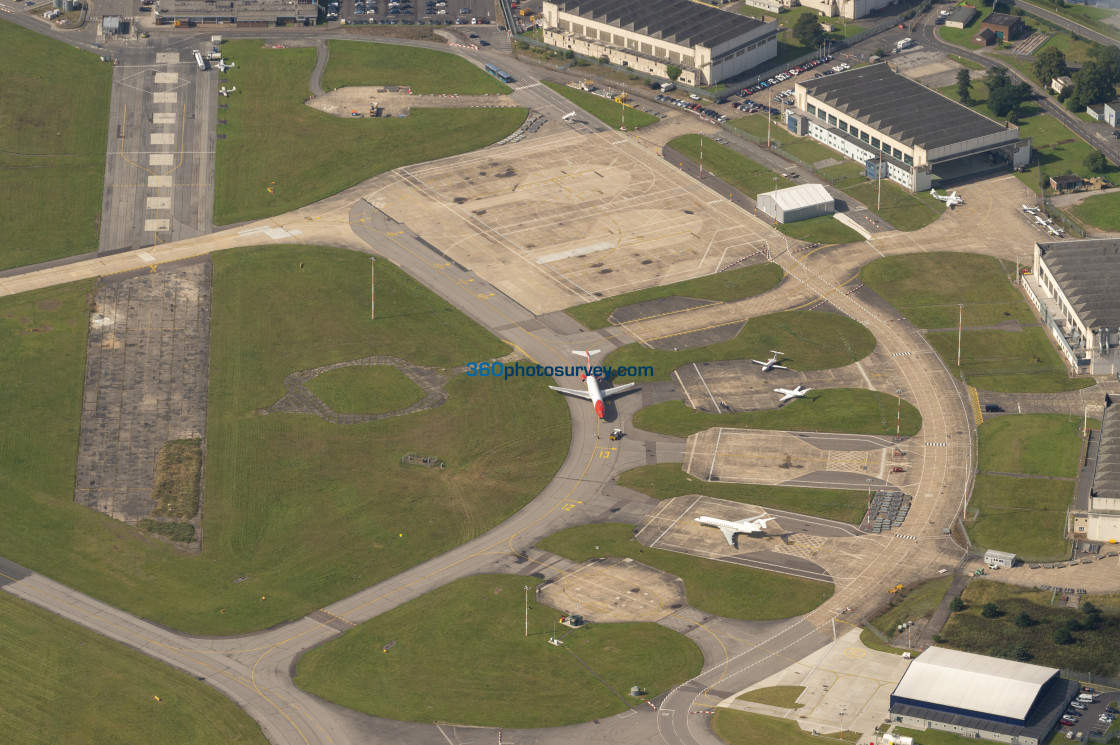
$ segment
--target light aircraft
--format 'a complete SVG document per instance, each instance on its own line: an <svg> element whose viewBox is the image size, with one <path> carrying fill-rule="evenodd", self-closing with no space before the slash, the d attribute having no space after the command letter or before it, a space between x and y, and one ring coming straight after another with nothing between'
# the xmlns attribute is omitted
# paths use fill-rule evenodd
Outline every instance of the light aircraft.
<svg viewBox="0 0 1120 745"><path fill-rule="evenodd" d="M730 545L736 549L735 536L740 533L750 534L763 532L768 522L777 521L775 517L765 517L764 513L755 517L739 521L731 521L705 516L697 517L695 521L704 525L714 526L719 528Z"/></svg>
<svg viewBox="0 0 1120 745"><path fill-rule="evenodd" d="M220 59L217 66L222 73L227 70L235 67L235 63L225 63L224 59Z"/></svg>
<svg viewBox="0 0 1120 745"><path fill-rule="evenodd" d="M932 196L940 201L945 202L949 208L954 206L964 204L963 198L958 196L956 190L945 196L941 196L936 193L936 189L931 189L930 193Z"/></svg>
<svg viewBox="0 0 1120 745"><path fill-rule="evenodd" d="M570 122L570 121L574 120L576 113L575 111L572 111L562 116L562 120Z"/></svg>
<svg viewBox="0 0 1120 745"><path fill-rule="evenodd" d="M761 361L753 358L751 361L762 366L762 372L766 372L774 368L783 369L788 369L787 367L777 364L778 361L783 353L775 350L770 350L774 356L766 361Z"/></svg>
<svg viewBox="0 0 1120 745"><path fill-rule="evenodd" d="M586 357L587 363L586 368L580 374L580 378L585 381L587 387L586 391L549 386L551 390L593 401L595 411L599 419L603 419L605 412L604 399L617 394L626 389L632 387L635 383L628 383L608 389L604 391L600 391L597 378L590 373L591 367L590 356L599 354L601 350L593 350L587 351L573 350L573 354Z"/></svg>
<svg viewBox="0 0 1120 745"><path fill-rule="evenodd" d="M1029 214L1034 214L1039 212L1040 208L1036 206L1031 206L1023 204L1021 209L1025 212Z"/></svg>
<svg viewBox="0 0 1120 745"><path fill-rule="evenodd" d="M219 94L228 97L229 94L237 90L235 86L229 89L228 89L223 86L219 89Z"/></svg>
<svg viewBox="0 0 1120 745"><path fill-rule="evenodd" d="M804 388L799 385L794 389L777 388L773 391L784 394L778 403L781 404L795 398L800 398L805 396L805 394L814 389L808 388Z"/></svg>

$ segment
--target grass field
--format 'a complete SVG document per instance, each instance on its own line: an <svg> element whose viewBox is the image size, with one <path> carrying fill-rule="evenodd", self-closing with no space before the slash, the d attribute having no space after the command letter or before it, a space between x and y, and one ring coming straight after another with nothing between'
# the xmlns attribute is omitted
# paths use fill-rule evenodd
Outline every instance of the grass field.
<svg viewBox="0 0 1120 745"><path fill-rule="evenodd" d="M335 412L349 414L378 414L402 410L423 399L425 394L421 387L393 366L354 366L328 371L307 382L305 386Z"/></svg>
<svg viewBox="0 0 1120 745"><path fill-rule="evenodd" d="M1031 590L1011 584L976 579L970 582L962 594L967 610L952 614L941 634L945 645L960 650L994 656L1007 656L1018 644L1026 643L1032 658L1029 663L1115 677L1120 666L1120 615L1103 613L1100 627L1095 630L1071 630L1076 642L1062 646L1053 642L1053 633L1072 620L1079 623L1086 616L1077 610L1050 606L1051 593ZM980 615L981 607L992 601L1002 613L1001 617L989 619ZM1014 620L1020 611L1027 613L1036 623L1026 627L1015 625Z"/></svg>
<svg viewBox="0 0 1120 745"><path fill-rule="evenodd" d="M769 123L769 139L779 144L784 151L801 160L812 164L824 160L843 157L830 148L809 137L799 137L789 132L777 118L768 123L767 116L761 113L755 113L740 118L732 119L729 123L732 127L765 141L768 135L768 125Z"/></svg>
<svg viewBox="0 0 1120 745"><path fill-rule="evenodd" d="M835 588L830 584L700 558L695 556L643 546L633 538L634 526L622 524L596 524L565 529L540 541L536 547L578 562L600 557L629 558L683 579L688 604L704 613L745 620L770 620L797 616L811 611L832 596Z"/></svg>
<svg viewBox="0 0 1120 745"><path fill-rule="evenodd" d="M1031 4L1037 5L1050 12L1064 17L1114 39L1120 40L1120 30L1104 20L1118 12L1113 8L1077 5L1064 3L1060 4L1043 0L1035 3L1024 3L1024 7L1029 13Z"/></svg>
<svg viewBox="0 0 1120 745"><path fill-rule="evenodd" d="M916 621L929 618L937 608L952 582L952 575L930 580L911 588L906 588L891 598L891 603L886 610L872 619L870 623L890 640L898 634L897 627L905 621ZM901 639L905 647L905 638Z"/></svg>
<svg viewBox="0 0 1120 745"><path fill-rule="evenodd" d="M813 391L804 398L795 400L777 409L716 414L695 410L679 400L659 403L642 408L634 415L634 425L644 430L682 437L714 427L817 432L841 432L857 434L895 434L899 398L871 390L838 388ZM921 416L911 404L902 400L902 434L907 437L916 434L921 427Z"/></svg>
<svg viewBox="0 0 1120 745"><path fill-rule="evenodd" d="M233 702L213 688L161 662L0 591L0 652L5 662L0 668L0 689L5 699L0 711L0 729L6 742L28 745L51 745L58 743L135 742L204 745L216 743L265 745L268 741L256 723Z"/></svg>
<svg viewBox="0 0 1120 745"><path fill-rule="evenodd" d="M450 94L473 95L510 93L512 89L462 57L446 52L418 47L351 41L329 40L328 44L329 60L323 74L322 87L327 91L349 86L405 85L416 94Z"/></svg>
<svg viewBox="0 0 1120 745"><path fill-rule="evenodd" d="M991 325L1009 319L1029 324L1036 322L1034 313L1008 279L1015 269L994 258L975 254L934 252L887 257L873 261L863 267L860 276L864 283L896 308L914 325L923 329L956 328L959 320L959 306L964 304L964 326Z"/></svg>
<svg viewBox="0 0 1120 745"><path fill-rule="evenodd" d="M792 182L737 152L704 136L703 151L703 166L705 170L753 199L757 197L758 193L793 186ZM684 135L670 140L667 145L696 163L700 163L701 135Z"/></svg>
<svg viewBox="0 0 1120 745"><path fill-rule="evenodd" d="M651 349L636 343L621 347L610 354L603 364L615 367L623 365L647 365L653 367L653 376L634 379L667 380L678 367L695 362L748 359L758 355L759 350L785 349L784 362L792 369L802 371L817 370L847 365L866 357L875 348L875 340L870 331L846 316L818 311L790 311L751 318L734 339L705 346L677 351Z"/></svg>
<svg viewBox="0 0 1120 745"><path fill-rule="evenodd" d="M1079 465L1082 446L1081 419L1072 420L1069 416L1061 414L1026 414L1010 416L1001 416L985 422L978 427L978 469L982 471L1062 477L1076 477Z"/></svg>
<svg viewBox="0 0 1120 745"><path fill-rule="evenodd" d="M986 8L980 7L976 16L962 29L954 28L942 25L936 29L935 34L943 41L969 49L979 49L981 45L974 43L973 39L980 29L980 24L995 10L994 6Z"/></svg>
<svg viewBox="0 0 1120 745"><path fill-rule="evenodd" d="M1086 224L1104 231L1113 232L1120 232L1120 191L1091 197L1080 203L1069 208L1074 217Z"/></svg>
<svg viewBox="0 0 1120 745"><path fill-rule="evenodd" d="M568 308L565 312L589 329L599 329L610 325L609 319L614 310L621 307L660 298L678 296L710 300L714 302L728 302L758 295L775 287L783 277L783 270L777 264L765 263L731 270L671 284L647 288Z"/></svg>
<svg viewBox="0 0 1120 745"><path fill-rule="evenodd" d="M795 239L830 244L842 244L858 242L865 240L864 236L831 216L821 216L787 224L779 224L777 227L780 232Z"/></svg>
<svg viewBox="0 0 1120 745"><path fill-rule="evenodd" d="M751 690L737 698L741 700L792 709L803 708L803 704L797 702L797 698L804 692L805 686L772 686L765 688Z"/></svg>
<svg viewBox="0 0 1120 745"><path fill-rule="evenodd" d="M950 60L961 66L973 71L981 71L985 69L983 65L955 54L951 53L947 55Z"/></svg>
<svg viewBox="0 0 1120 745"><path fill-rule="evenodd" d="M448 383L449 401L436 409L366 424L334 426L312 415L255 414L284 395L283 378L292 372L377 353L398 356L421 365L451 366L504 354L508 347L387 262L377 272L378 322L368 320L369 260L363 255L334 248L273 247L228 251L214 255L203 554L194 558L72 501L88 310L89 283L0 299L0 409L0 493L5 494L0 536L3 555L125 610L192 633L225 634L267 627L310 611L443 552L502 521L539 492L567 454L570 426L565 403L541 385L458 376ZM399 459L408 452L443 459L448 467L439 471L402 464ZM513 396L522 406L502 406Z"/></svg>
<svg viewBox="0 0 1120 745"><path fill-rule="evenodd" d="M1051 561L1069 557L1069 541L1065 538L1066 524L1066 512L1072 502L1074 491L1074 481L1057 481L986 475L978 475L969 502L969 511L966 526L971 541L982 550L993 549L1014 553L1025 561Z"/></svg>
<svg viewBox="0 0 1120 745"><path fill-rule="evenodd" d="M867 182L865 167L855 162L847 161L823 168L818 172L829 180L831 184L842 190L850 186Z"/></svg>
<svg viewBox="0 0 1120 745"><path fill-rule="evenodd" d="M826 741L801 729L795 722L728 708L717 708L711 719L712 727L716 734L729 745L762 745L766 743L782 743L782 745L819 745L823 742L833 742L837 738L847 742L856 743L860 737L859 733L848 731L831 735Z"/></svg>
<svg viewBox="0 0 1120 745"><path fill-rule="evenodd" d="M557 633L565 643L558 647L546 643L561 612L531 601L528 615L529 635L525 637L524 584L534 589L540 581L534 578L484 574L458 580L349 630L344 636L308 652L301 658L294 681L303 689L351 709L396 720L517 728L553 727L579 723L614 715L643 702L628 696L631 685L641 685L651 698L700 673L703 660L698 646L684 636L652 623L593 624L573 631L561 626Z"/></svg>
<svg viewBox="0 0 1120 745"><path fill-rule="evenodd" d="M887 222L901 231L915 231L930 224L943 214L946 208L945 204L925 192L911 193L895 183L884 178L878 181L865 180L864 182L837 186L843 191L861 202Z"/></svg>
<svg viewBox="0 0 1120 745"><path fill-rule="evenodd" d="M447 157L481 148L503 138L523 123L527 112L519 108L412 109L408 118L339 118L303 105L310 94L308 83L317 56L314 47L277 49L263 47L259 40L229 40L223 47L223 53L237 61L237 66L223 74L239 91L228 99L218 131L226 137L217 141L215 184L215 224L221 225L280 214L325 198L366 179L399 166Z"/></svg>
<svg viewBox="0 0 1120 745"><path fill-rule="evenodd" d="M603 97L564 85L545 81L541 82L601 121L610 128L618 130L623 124L624 117L626 130L633 130L658 122L659 118L651 114L628 107Z"/></svg>
<svg viewBox="0 0 1120 745"><path fill-rule="evenodd" d="M684 495L695 494L820 517L855 524L861 521L866 511L867 500L865 491L824 489L805 487L705 482L695 478L684 472L678 463L663 463L635 468L624 472L618 478L619 485L641 492L656 499L667 499Z"/></svg>
<svg viewBox="0 0 1120 745"><path fill-rule="evenodd" d="M0 21L0 42L7 58L0 88L0 208L0 225L4 225L4 237L0 244L0 271L97 250L106 153L112 66L99 61L97 56L6 21Z"/></svg>
<svg viewBox="0 0 1120 745"><path fill-rule="evenodd" d="M967 383L980 389L1000 392L1043 393L1077 390L1096 384L1091 377L1069 378L1065 365L1058 355L1044 329L1040 327L1028 327L1016 332L993 330L963 331L961 345L961 366L956 365L958 334L954 330L927 334L927 339L942 358L952 374L958 375L962 373Z"/></svg>

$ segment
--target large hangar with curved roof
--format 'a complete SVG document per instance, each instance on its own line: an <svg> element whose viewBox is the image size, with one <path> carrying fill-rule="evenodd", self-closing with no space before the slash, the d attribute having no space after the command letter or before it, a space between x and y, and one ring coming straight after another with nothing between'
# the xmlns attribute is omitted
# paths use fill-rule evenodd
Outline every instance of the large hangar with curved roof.
<svg viewBox="0 0 1120 745"><path fill-rule="evenodd" d="M1061 679L1058 669L941 648L933 647L922 653L910 666L890 697L891 720L910 726L943 730L967 736L1026 745L1036 745L1046 737L1077 690L1077 683Z"/></svg>

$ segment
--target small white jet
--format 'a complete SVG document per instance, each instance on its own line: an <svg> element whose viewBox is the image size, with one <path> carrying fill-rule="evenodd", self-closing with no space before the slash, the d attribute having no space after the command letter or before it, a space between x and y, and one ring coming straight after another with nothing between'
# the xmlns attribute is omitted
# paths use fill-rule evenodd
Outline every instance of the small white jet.
<svg viewBox="0 0 1120 745"><path fill-rule="evenodd" d="M948 207L952 208L954 206L964 204L963 197L958 196L956 191L954 191L950 194L943 196L937 194L936 189L931 189L930 194L938 200L946 203Z"/></svg>
<svg viewBox="0 0 1120 745"><path fill-rule="evenodd" d="M1035 214L1040 212L1040 208L1036 206L1031 206L1025 204L1021 205L1023 211L1028 214Z"/></svg>
<svg viewBox="0 0 1120 745"><path fill-rule="evenodd" d="M604 399L618 393L635 385L634 383L628 383L602 391L600 390L596 376L591 373L591 356L599 354L601 350L580 351L574 349L573 354L586 357L587 365L580 374L581 380L585 381L587 387L586 391L549 386L552 390L592 401L597 415L600 419L604 419L605 409Z"/></svg>
<svg viewBox="0 0 1120 745"><path fill-rule="evenodd" d="M697 517L695 521L704 525L714 526L719 528L728 542L733 548L737 548L735 542L735 536L740 533L751 534L764 532L767 522L774 522L778 518L766 517L764 513L755 517L739 521L731 521L705 516Z"/></svg>
<svg viewBox="0 0 1120 745"><path fill-rule="evenodd" d="M220 59L217 65L218 69L222 72L235 67L235 63L231 62L229 63L225 63L224 59Z"/></svg>
<svg viewBox="0 0 1120 745"><path fill-rule="evenodd" d="M803 388L800 384L794 389L777 388L773 390L784 395L779 401L779 405L795 398L800 398L805 396L805 394L814 389L808 388Z"/></svg>
<svg viewBox="0 0 1120 745"><path fill-rule="evenodd" d="M235 86L228 89L223 86L218 90L219 94L228 97L230 93L235 92L237 90Z"/></svg>
<svg viewBox="0 0 1120 745"><path fill-rule="evenodd" d="M787 367L777 364L778 361L783 353L776 350L770 350L774 356L766 361L761 361L753 358L751 361L762 366L762 372L766 372L774 368L783 369L788 369Z"/></svg>

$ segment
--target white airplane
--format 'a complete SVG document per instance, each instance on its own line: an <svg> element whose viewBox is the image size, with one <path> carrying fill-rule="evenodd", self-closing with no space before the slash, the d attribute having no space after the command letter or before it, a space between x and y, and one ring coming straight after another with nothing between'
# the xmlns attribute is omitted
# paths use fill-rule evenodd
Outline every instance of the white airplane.
<svg viewBox="0 0 1120 745"><path fill-rule="evenodd" d="M735 536L740 533L750 534L763 532L768 522L776 521L777 518L765 517L764 513L758 516L739 521L731 521L705 516L697 517L695 521L704 525L714 526L719 528L730 545L736 549Z"/></svg>
<svg viewBox="0 0 1120 745"><path fill-rule="evenodd" d="M224 59L220 59L217 66L222 73L227 70L235 67L235 63L225 63Z"/></svg>
<svg viewBox="0 0 1120 745"><path fill-rule="evenodd" d="M1024 204L1020 206L1025 213L1032 214L1038 213L1040 210L1040 208L1036 206L1031 206Z"/></svg>
<svg viewBox="0 0 1120 745"><path fill-rule="evenodd" d="M762 366L762 372L766 372L774 368L783 369L788 369L787 367L777 364L780 357L783 353L775 350L770 350L774 356L766 361L761 361L753 358L751 361Z"/></svg>
<svg viewBox="0 0 1120 745"><path fill-rule="evenodd" d="M586 357L587 363L586 367L580 374L580 378L585 381L587 387L586 391L549 386L552 390L590 400L592 401L597 415L600 419L604 418L605 410L604 399L620 392L635 385L634 383L628 383L608 389L604 391L600 391L597 378L591 373L591 356L599 354L601 350L580 351L574 349L573 354Z"/></svg>
<svg viewBox="0 0 1120 745"><path fill-rule="evenodd" d="M958 196L956 190L945 196L941 196L936 193L936 189L931 189L930 193L932 196L940 201L945 202L950 208L954 206L964 204L963 198Z"/></svg>
<svg viewBox="0 0 1120 745"><path fill-rule="evenodd" d="M780 388L774 389L774 392L782 393L784 397L779 400L779 405L792 399L804 397L806 393L812 390L811 388L804 388L799 385L794 389L790 389Z"/></svg>
<svg viewBox="0 0 1120 745"><path fill-rule="evenodd" d="M223 85L219 90L219 94L228 97L229 94L237 90L235 86L229 89L225 88Z"/></svg>

